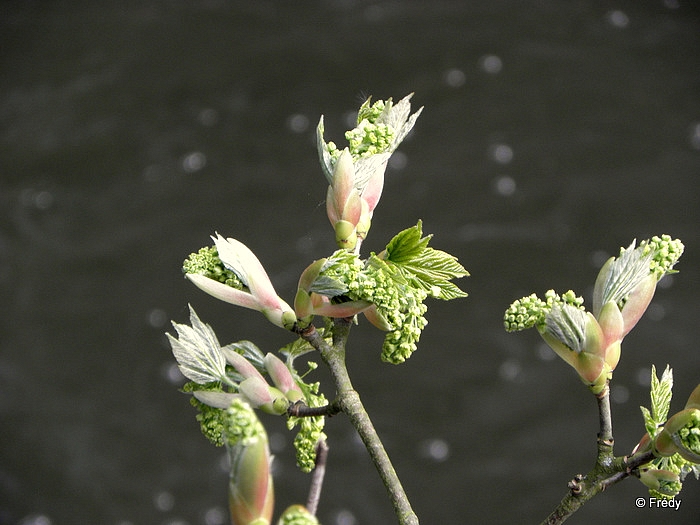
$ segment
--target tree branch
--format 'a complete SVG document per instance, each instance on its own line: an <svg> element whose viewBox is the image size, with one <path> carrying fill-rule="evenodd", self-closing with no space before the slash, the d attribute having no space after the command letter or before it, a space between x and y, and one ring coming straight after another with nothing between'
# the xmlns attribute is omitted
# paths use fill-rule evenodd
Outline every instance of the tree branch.
<svg viewBox="0 0 700 525"><path fill-rule="evenodd" d="M630 456L614 457L613 450L614 444L609 394L609 387L606 383L604 390L596 396L599 414L600 430L598 434L597 445L598 451L595 465L591 471L585 475L577 474L568 484L569 491L550 515L543 521L541 525L557 525L562 523L589 500L610 486L636 473L637 469L654 459L653 453L649 451Z"/></svg>
<svg viewBox="0 0 700 525"><path fill-rule="evenodd" d="M329 345L320 335L312 325L299 334L318 351L330 370L337 390L337 397L335 401L343 412L347 415L363 442L388 492L396 514L401 525L418 525L419 521L411 506L406 494L384 447L360 399L359 395L353 388L345 362L345 348L351 324L351 319L334 319L333 344Z"/></svg>

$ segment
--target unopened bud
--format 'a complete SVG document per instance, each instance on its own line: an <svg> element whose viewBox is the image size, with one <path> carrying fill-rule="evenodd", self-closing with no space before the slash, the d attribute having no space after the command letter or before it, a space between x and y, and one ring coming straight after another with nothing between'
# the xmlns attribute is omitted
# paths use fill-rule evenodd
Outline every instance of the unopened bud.
<svg viewBox="0 0 700 525"><path fill-rule="evenodd" d="M304 397L301 390L294 379L288 367L278 358L273 353L268 353L264 358L265 367L275 385L284 395L289 401L294 402L298 401Z"/></svg>

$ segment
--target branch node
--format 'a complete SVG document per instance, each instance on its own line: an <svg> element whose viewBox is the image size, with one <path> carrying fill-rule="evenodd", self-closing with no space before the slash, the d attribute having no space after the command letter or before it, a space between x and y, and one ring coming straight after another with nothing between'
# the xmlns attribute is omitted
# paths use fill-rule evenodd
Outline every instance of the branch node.
<svg viewBox="0 0 700 525"><path fill-rule="evenodd" d="M581 482L585 477L581 474L576 474L573 479L569 481L567 485L573 495L579 495L583 489Z"/></svg>

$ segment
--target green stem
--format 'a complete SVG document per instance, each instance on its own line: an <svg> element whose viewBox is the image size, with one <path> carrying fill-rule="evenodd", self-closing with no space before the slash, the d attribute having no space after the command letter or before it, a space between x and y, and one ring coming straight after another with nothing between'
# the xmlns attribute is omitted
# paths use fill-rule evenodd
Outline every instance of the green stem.
<svg viewBox="0 0 700 525"><path fill-rule="evenodd" d="M329 368L333 377L337 391L336 402L348 417L361 438L388 492L396 514L401 525L418 525L419 521L411 506L407 496L385 449L360 399L359 395L353 388L345 362L345 348L352 320L346 319L335 319L333 335L333 344L329 345L312 326L300 335L320 352L322 358Z"/></svg>

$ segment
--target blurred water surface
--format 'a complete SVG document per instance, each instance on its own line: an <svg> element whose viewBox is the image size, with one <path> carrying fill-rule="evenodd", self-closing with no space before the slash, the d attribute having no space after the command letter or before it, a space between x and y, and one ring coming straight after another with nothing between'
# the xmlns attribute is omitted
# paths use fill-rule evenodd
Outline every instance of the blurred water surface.
<svg viewBox="0 0 700 525"><path fill-rule="evenodd" d="M617 453L629 451L643 433L638 405L646 404L649 365L675 367L677 410L698 381L700 108L700 25L696 3L682 0L473 2L328 0L307 2L199 0L99 1L0 2L0 293L3 305L0 332L0 524L217 525L226 522L226 477L222 452L202 439L163 335L172 320L186 322L189 301L225 342L252 338L267 352L289 342L284 331L271 331L260 315L215 302L183 281L178 265L187 254L208 243L213 231L241 239L261 257L281 295L291 299L301 269L334 249L323 203L326 190L312 138L319 114L325 113L327 137L340 141L349 115L369 93L380 99L415 92L414 105L426 107L414 131L393 160L366 249L378 251L393 234L422 218L435 246L456 254L473 275L463 282L469 299L431 306L419 350L404 366L379 363L380 333L365 325L354 328L348 360L354 379L423 523L536 523L563 497L567 480L593 463L597 420L594 401L570 370L541 346L535 334L504 334L501 315L513 299L552 288L589 294L600 262L633 239L669 232L687 244L678 275L665 281L644 321L627 338L612 390ZM338 416L327 423L332 452L319 516L325 525L395 523L384 489L346 420ZM697 481L688 480L679 511L635 509L634 498L647 495L643 485L630 479L588 504L570 523L696 522L700 499ZM309 478L294 470L290 438L281 421L270 419L280 509L305 498Z"/></svg>

